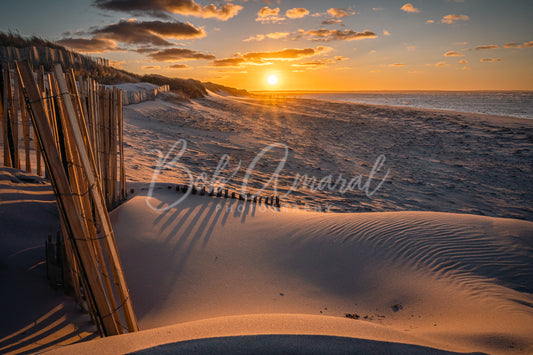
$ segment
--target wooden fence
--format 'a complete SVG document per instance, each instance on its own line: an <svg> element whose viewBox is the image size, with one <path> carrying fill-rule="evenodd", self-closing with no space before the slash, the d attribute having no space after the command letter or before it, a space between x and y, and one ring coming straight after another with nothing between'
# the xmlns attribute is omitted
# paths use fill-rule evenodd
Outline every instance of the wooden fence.
<svg viewBox="0 0 533 355"><path fill-rule="evenodd" d="M122 90L122 95L123 105L137 104L138 103L150 100L154 100L159 94L170 91L169 85L164 85L157 88L152 89L128 90Z"/></svg>
<svg viewBox="0 0 533 355"><path fill-rule="evenodd" d="M78 303L86 306L101 335L106 336L136 331L138 327L117 250L107 209L125 197L124 161L122 145L122 107L120 90L103 88L90 79L76 81L72 71L64 74L60 64L55 64L53 72L47 74L41 69L34 74L28 61L12 64L4 64L0 81L2 90L1 113L5 165L21 169L20 150L24 151L24 169L32 172L31 153L32 131L37 173L42 174L41 157L54 189L59 210L69 274ZM22 128L23 149L19 149L19 127ZM118 179L120 188L116 188Z"/></svg>
<svg viewBox="0 0 533 355"><path fill-rule="evenodd" d="M126 188L123 143L122 93L120 89L103 87L90 78L78 78L77 82L72 84L77 93L73 98L81 109L88 131L88 138L95 152L95 162L108 209L112 209L126 198ZM33 126L27 115L23 102L22 88L14 76L12 70L13 65L5 63L0 73L0 89L1 95L0 105L2 128L3 162L5 166L12 167L42 176L47 174L43 168L41 150L35 136ZM59 118L59 97L54 94L53 73L45 73L42 66L34 75L37 79L39 90L43 95L45 107L50 118L50 124L53 130L58 146L65 157L64 148L60 143L61 125Z"/></svg>
<svg viewBox="0 0 533 355"><path fill-rule="evenodd" d="M77 66L82 67L91 67L97 65L109 66L109 60L103 58L93 57L66 50L61 48L52 48L44 46L29 46L20 48L16 47L12 47L0 46L0 60L3 62L12 62L24 60L28 60L32 66L44 65L46 67L51 67L54 63L61 62L65 67L69 68Z"/></svg>

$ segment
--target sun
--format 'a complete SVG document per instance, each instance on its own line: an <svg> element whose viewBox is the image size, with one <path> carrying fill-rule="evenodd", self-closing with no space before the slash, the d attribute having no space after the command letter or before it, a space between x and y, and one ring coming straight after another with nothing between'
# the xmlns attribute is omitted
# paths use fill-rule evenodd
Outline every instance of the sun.
<svg viewBox="0 0 533 355"><path fill-rule="evenodd" d="M278 77L276 75L272 74L267 78L267 81L269 85L274 85L278 83Z"/></svg>

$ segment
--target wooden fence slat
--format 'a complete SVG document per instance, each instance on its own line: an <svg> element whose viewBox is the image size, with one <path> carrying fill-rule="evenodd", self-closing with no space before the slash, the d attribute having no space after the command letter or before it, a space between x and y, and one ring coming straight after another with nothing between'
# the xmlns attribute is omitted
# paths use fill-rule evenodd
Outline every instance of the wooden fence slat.
<svg viewBox="0 0 533 355"><path fill-rule="evenodd" d="M121 201L125 200L127 195L126 190L125 169L124 162L125 164L124 153L123 127L123 112L122 97L122 93L119 93L118 97L119 103L118 105L119 109L118 121L119 123L118 132L119 136L120 164L120 192L121 190L120 197Z"/></svg>
<svg viewBox="0 0 533 355"><path fill-rule="evenodd" d="M74 134L68 120L67 113L68 109L64 99L62 99L59 111L63 129L67 131L65 135L65 142L69 173L70 178L69 181L88 233L88 239L90 240L93 252L97 260L111 308L116 320L120 319L118 314L117 305L114 297L110 280L100 245L98 242L97 233L92 214L92 209L89 195L87 180L86 182L82 168L77 162L79 162L79 155L75 143L72 138ZM57 84L61 79L57 80L57 76L53 79L54 87L53 93L60 98L64 98ZM117 324L120 333L122 333L122 327L120 323ZM71 87L72 91L76 87Z"/></svg>
<svg viewBox="0 0 533 355"><path fill-rule="evenodd" d="M5 94L3 89L4 85L3 67L0 67L0 90L2 91L0 97L0 115L2 132L3 144L3 152L4 164L7 168L11 166L11 162L8 143L8 125L7 121L8 119L8 115L7 106L5 105L6 99Z"/></svg>
<svg viewBox="0 0 533 355"><path fill-rule="evenodd" d="M130 332L139 330L124 276L122 267L116 246L114 235L106 208L99 180L96 178L94 162L88 157L92 156L92 152L86 150L81 129L76 118L74 108L70 99L67 86L63 75L61 66L57 63L54 68L60 88L61 94L64 100L67 111L68 119L74 135L74 139L87 180L93 200L95 205L95 209L101 223L102 232L110 254L110 264L116 278L118 292L123 305L124 315ZM88 150L92 149L89 145Z"/></svg>
<svg viewBox="0 0 533 355"><path fill-rule="evenodd" d="M18 148L17 141L18 137L14 134L17 133L14 127L16 120L14 116L12 91L11 88L11 78L9 65L10 64L6 63L3 73L4 85L4 110L6 118L7 136L6 144L8 145L9 154L10 158L10 164L6 165L18 169L20 168L20 164L17 164L18 160L17 159Z"/></svg>
<svg viewBox="0 0 533 355"><path fill-rule="evenodd" d="M36 85L28 62L25 61L15 68L24 85L24 91L28 106L28 112L38 132L38 138L41 145L45 163L52 179L52 185L56 194L59 211L64 215L68 234L73 240L73 244L83 269L83 276L89 285L88 296L93 297L98 313L99 320L102 324L106 335L118 334L117 321L113 316L111 308L107 301L100 277L96 269L95 264L86 240L86 232L77 206L74 200L67 177L63 168L51 129L45 113L44 105Z"/></svg>
<svg viewBox="0 0 533 355"><path fill-rule="evenodd" d="M22 128L23 130L23 136L25 156L25 169L28 173L32 171L31 167L30 146L29 125L28 121L26 117L26 112L24 102L22 88L22 84L18 81L21 80L17 77L19 76L15 76L14 81L16 90L18 94L18 98L19 98L17 106L20 111Z"/></svg>

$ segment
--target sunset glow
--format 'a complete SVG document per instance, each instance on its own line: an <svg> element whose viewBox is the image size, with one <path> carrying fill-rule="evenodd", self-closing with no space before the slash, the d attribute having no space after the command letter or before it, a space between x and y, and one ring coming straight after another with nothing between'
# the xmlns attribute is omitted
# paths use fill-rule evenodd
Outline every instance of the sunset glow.
<svg viewBox="0 0 533 355"><path fill-rule="evenodd" d="M512 6L502 1L465 1L400 2L389 0L355 2L335 1L211 1L207 0L181 1L96 0L68 2L32 2L32 12L27 12L27 2L6 2L0 14L0 30L17 32L24 36L38 35L79 52L106 58L119 68L139 74L158 74L170 77L191 78L249 90L474 90L533 90L533 40L530 22L531 3L524 0L513 1ZM283 73L283 80L266 79L265 72Z"/></svg>
<svg viewBox="0 0 533 355"><path fill-rule="evenodd" d="M273 74L269 76L267 80L268 84L272 86L276 85L278 82L278 77L275 75Z"/></svg>

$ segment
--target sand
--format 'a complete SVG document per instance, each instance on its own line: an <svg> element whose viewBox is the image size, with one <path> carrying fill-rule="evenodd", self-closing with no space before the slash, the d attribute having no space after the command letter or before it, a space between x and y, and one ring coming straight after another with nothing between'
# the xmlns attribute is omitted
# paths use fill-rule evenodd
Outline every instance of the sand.
<svg viewBox="0 0 533 355"><path fill-rule="evenodd" d="M386 175L385 181L371 196L357 188L341 193L338 188L312 192L307 188L300 188L281 199L288 205L340 212L430 211L466 213L533 220L533 185L530 180L533 173L533 120L417 109L388 107L312 100L273 98L261 99L213 95L188 103L157 100L125 107L126 152L132 164L126 175L130 181L151 181L158 154L149 152L157 148L164 157L179 138L187 141L187 148L175 167L169 166L157 177L159 181L188 182L187 170L196 178L205 171L210 179L223 155L228 154L230 159L222 177L229 176L242 161L241 168L226 185L240 191L245 171L257 155L271 144L284 145L287 149L287 160L279 175L277 192L281 197L288 192L298 174L323 179L329 176L335 181L341 176L348 180L361 176L363 182L367 182L378 157L384 156L384 163L371 180L369 192L373 192ZM285 150L279 146L266 153L253 171L249 190L252 194L265 185L284 156ZM265 189L272 193L272 185Z"/></svg>
<svg viewBox="0 0 533 355"><path fill-rule="evenodd" d="M29 292L13 287L2 293L2 307L11 315L1 322L0 351L19 350L24 346L52 349L59 353L125 353L171 343L158 351L232 351L236 349L325 350L402 353L455 352L524 353L533 352L533 291L530 280L533 273L533 234L530 175L532 124L526 120L302 100L267 100L214 95L188 103L158 100L125 107L129 188L136 189L128 201L110 213L134 307L143 332L84 342L65 348L60 327L43 332L60 340L32 335L31 323L59 305L70 318L63 322L83 336L91 334L87 315L74 311L73 301L48 288L43 278L43 230L53 233L59 223L49 185L17 175L12 169L2 169L0 198L1 252L0 283L8 285L24 278L27 289L37 284L44 297L30 297ZM389 174L384 184L370 198L360 191L342 195L339 191L317 192L301 190L284 198L280 209L235 200L195 195L175 204L184 194L175 191L175 183L184 183L187 169L195 175L205 171L211 175L224 152L247 165L262 148L278 141L290 147L289 159L280 178L279 191L286 189L296 173L361 175L368 176L376 157L384 153ZM166 166L150 192L156 153L148 151L158 149L163 156L179 137L188 140L187 152L175 166ZM270 166L266 158L255 178L268 180ZM237 175L226 186L238 191L245 175ZM24 311L8 309L17 300L34 305ZM314 207L328 205L335 213L313 212ZM375 175L382 179L385 169ZM250 192L262 186L258 182Z"/></svg>

